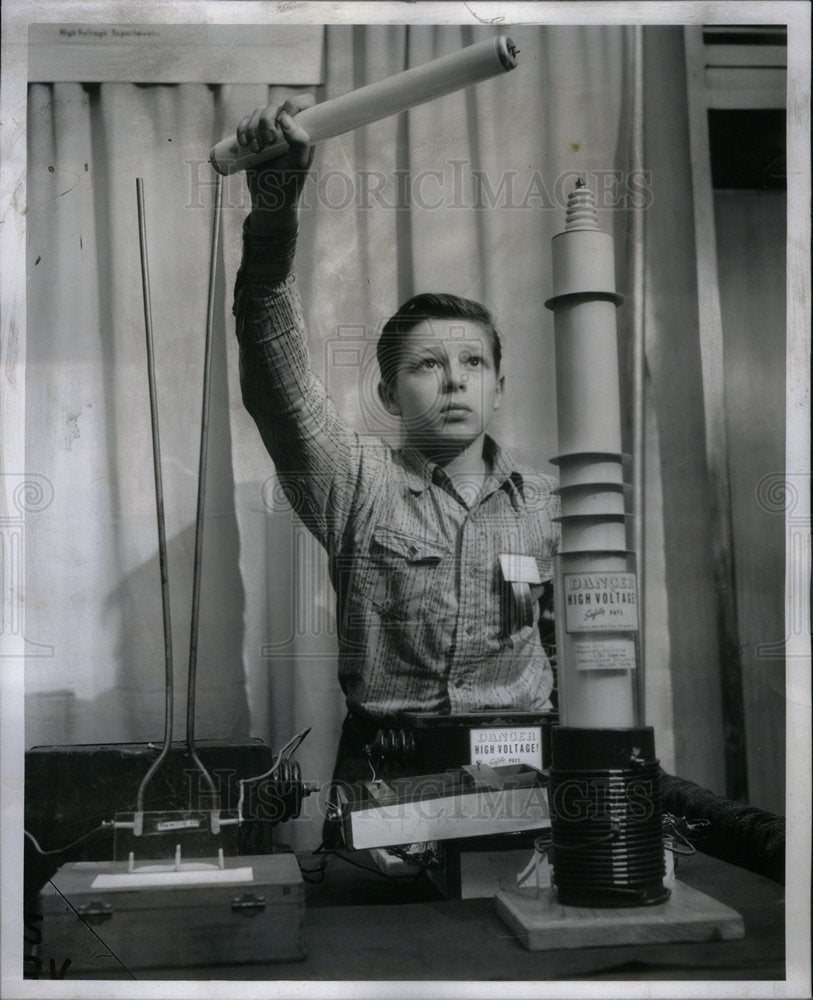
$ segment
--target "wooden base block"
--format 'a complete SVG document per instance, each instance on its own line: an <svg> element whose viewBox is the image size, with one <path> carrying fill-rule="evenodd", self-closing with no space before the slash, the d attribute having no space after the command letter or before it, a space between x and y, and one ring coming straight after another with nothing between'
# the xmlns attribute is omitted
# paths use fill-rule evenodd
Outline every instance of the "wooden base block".
<svg viewBox="0 0 813 1000"><path fill-rule="evenodd" d="M528 950L547 950L670 942L695 942L739 939L745 936L744 922L740 914L709 896L676 880L668 884L672 894L666 902L654 906L623 908L583 908L559 904L553 889L525 889L499 892L495 898L498 913Z"/></svg>

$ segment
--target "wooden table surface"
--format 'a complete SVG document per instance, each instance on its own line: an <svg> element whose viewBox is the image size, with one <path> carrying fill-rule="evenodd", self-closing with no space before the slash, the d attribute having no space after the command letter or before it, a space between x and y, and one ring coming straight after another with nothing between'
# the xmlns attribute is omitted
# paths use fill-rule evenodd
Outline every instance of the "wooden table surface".
<svg viewBox="0 0 813 1000"><path fill-rule="evenodd" d="M731 906L745 918L746 938L734 941L637 945L528 952L496 913L493 899L454 901L443 899L424 876L413 885L397 885L376 874L355 869L337 857L331 857L322 883L307 886L306 923L308 954L304 961L196 968L141 971L112 970L92 978L120 978L145 980L318 981L373 980L542 981L576 979L623 980L767 980L784 978L784 887L763 877L698 853L680 861L679 879Z"/></svg>

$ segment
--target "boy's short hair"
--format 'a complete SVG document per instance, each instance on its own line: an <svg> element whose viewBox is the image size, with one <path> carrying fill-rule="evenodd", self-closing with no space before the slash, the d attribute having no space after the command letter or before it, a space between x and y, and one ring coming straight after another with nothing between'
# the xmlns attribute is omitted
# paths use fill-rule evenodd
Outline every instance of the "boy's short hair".
<svg viewBox="0 0 813 1000"><path fill-rule="evenodd" d="M422 322L445 319L461 319L477 323L490 338L496 373L500 372L502 349L501 340L491 313L481 303L449 293L423 293L408 299L384 325L376 347L377 358L382 380L387 384L391 384L395 377L403 347L403 336Z"/></svg>

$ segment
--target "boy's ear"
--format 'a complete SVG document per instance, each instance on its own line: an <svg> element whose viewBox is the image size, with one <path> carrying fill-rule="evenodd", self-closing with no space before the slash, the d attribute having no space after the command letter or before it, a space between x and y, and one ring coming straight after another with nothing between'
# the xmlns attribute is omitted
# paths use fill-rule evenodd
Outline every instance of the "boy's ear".
<svg viewBox="0 0 813 1000"><path fill-rule="evenodd" d="M379 397L383 405L387 412L394 416L401 416L401 409L392 385L381 380L378 384L378 391Z"/></svg>

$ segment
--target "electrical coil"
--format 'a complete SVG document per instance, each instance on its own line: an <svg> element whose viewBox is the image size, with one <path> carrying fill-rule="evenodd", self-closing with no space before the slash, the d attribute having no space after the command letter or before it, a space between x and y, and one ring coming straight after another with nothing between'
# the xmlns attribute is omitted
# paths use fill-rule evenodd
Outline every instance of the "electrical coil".
<svg viewBox="0 0 813 1000"><path fill-rule="evenodd" d="M404 729L379 728L372 743L365 748L371 761L381 774L394 776L410 768L415 759L417 750L415 736L411 731Z"/></svg>
<svg viewBox="0 0 813 1000"><path fill-rule="evenodd" d="M665 901L670 892L662 886L665 872L658 762L654 757L654 742L651 729L598 730L557 727L553 732L553 759L549 790L551 820L553 877L559 901L567 906L610 907L651 905ZM602 759L607 766L597 766Z"/></svg>
<svg viewBox="0 0 813 1000"><path fill-rule="evenodd" d="M300 763L293 760L282 760L277 773L274 778L273 787L281 809L282 818L286 820L296 818L300 815L304 792Z"/></svg>

